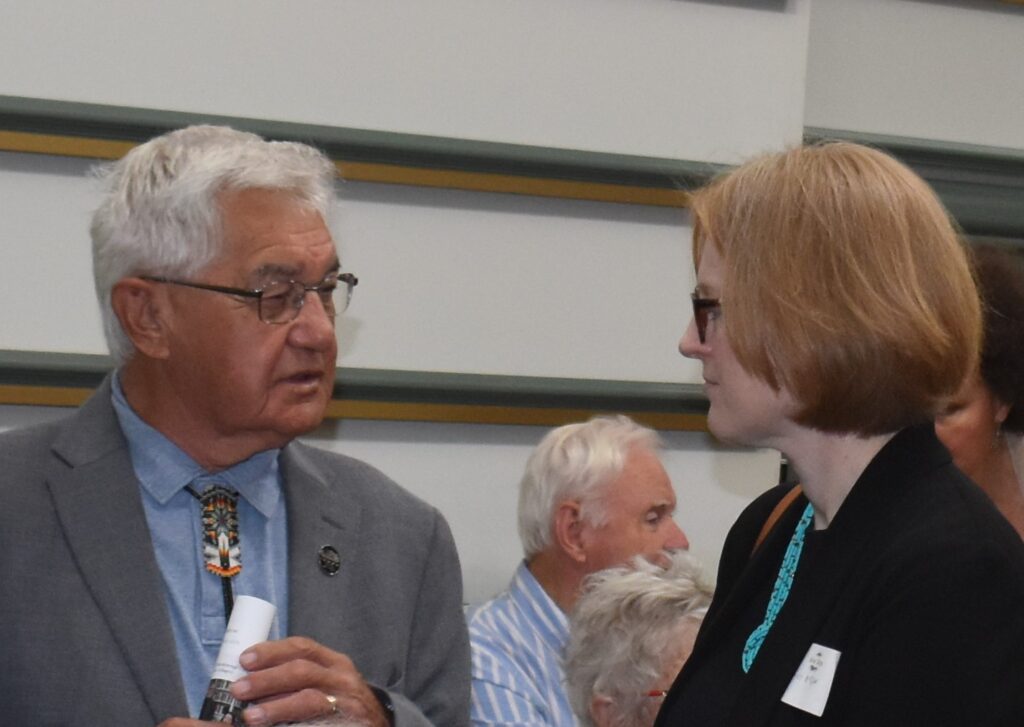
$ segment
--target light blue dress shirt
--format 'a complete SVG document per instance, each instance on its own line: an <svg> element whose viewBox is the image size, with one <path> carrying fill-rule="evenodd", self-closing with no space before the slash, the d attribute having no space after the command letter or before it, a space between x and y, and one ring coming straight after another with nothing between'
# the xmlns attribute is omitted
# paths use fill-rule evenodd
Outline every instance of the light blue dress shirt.
<svg viewBox="0 0 1024 727"><path fill-rule="evenodd" d="M467 613L472 655L472 684L471 721L473 725L501 725L574 727L578 724L567 697L562 656L569 636L568 617L547 594L523 562L517 569L508 591Z"/></svg>
<svg viewBox="0 0 1024 727"><path fill-rule="evenodd" d="M226 625L221 578L204 570L200 502L183 488L190 484L199 494L213 483L225 485L240 492L238 507L241 572L232 579L234 594L255 596L276 604L277 615L270 638L277 639L287 635L287 532L286 511L276 449L261 452L225 470L210 474L162 434L145 422L130 408L116 374L112 385L112 403L128 445L133 468L140 483L143 504L165 590L183 683L191 716L199 714Z"/></svg>

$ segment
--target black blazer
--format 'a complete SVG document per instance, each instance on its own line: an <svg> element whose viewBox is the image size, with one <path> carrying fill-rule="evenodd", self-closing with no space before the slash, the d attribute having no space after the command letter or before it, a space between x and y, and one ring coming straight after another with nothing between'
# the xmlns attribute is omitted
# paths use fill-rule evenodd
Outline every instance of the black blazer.
<svg viewBox="0 0 1024 727"><path fill-rule="evenodd" d="M929 426L906 430L896 435L869 464L817 545L822 548L798 575L792 591L733 703L725 724L738 727L815 725L965 727L1024 726L1024 544L980 489L959 472ZM728 637L753 595L772 587L787 544L807 501L802 495L790 506L753 557L753 544L769 513L789 488L779 486L761 496L746 509L728 535L720 563L717 591L691 656L664 702L655 726L680 725L680 704L702 698L686 685ZM813 642L841 652L824 712L821 718L780 701Z"/></svg>

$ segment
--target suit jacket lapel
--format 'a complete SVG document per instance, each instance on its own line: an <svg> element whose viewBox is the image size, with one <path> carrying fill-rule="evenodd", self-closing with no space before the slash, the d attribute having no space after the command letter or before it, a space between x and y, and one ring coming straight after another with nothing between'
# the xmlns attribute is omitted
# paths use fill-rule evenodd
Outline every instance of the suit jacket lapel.
<svg viewBox="0 0 1024 727"><path fill-rule="evenodd" d="M323 471L302 444L292 442L282 451L282 469L288 514L289 568L289 634L309 637L336 649L349 642L347 632L355 626L346 620L346 600L354 597L350 585L352 559L357 542L362 513L358 504L342 501L338 495L332 473ZM340 557L340 568L333 576L321 568L319 558L321 548L333 547ZM332 617L325 618L327 611Z"/></svg>
<svg viewBox="0 0 1024 727"><path fill-rule="evenodd" d="M55 442L53 450L59 460L51 464L47 482L73 558L108 625L116 643L135 678L156 722L170 716L188 714L162 583L153 550L139 490L125 442L110 402L109 378L69 422L63 435Z"/></svg>

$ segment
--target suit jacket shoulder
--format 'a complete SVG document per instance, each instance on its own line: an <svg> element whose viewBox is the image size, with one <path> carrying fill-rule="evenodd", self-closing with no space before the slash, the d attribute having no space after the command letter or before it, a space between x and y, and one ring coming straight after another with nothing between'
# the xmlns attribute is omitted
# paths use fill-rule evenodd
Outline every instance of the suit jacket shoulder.
<svg viewBox="0 0 1024 727"><path fill-rule="evenodd" d="M744 509L727 534L720 558L716 589L716 594L726 595L751 560L756 540L771 513L792 488L792 485L778 485L761 494ZM797 519L807 504L806 497L801 495L785 511L762 543L758 554L775 552L782 541L787 540ZM715 603L709 610L709 617L717 610Z"/></svg>
<svg viewBox="0 0 1024 727"><path fill-rule="evenodd" d="M0 594L0 711L6 723L33 725L155 724L165 718L187 713L165 600L134 471L110 402L109 383L105 382L86 404L65 419L0 435L0 578L5 585ZM55 682L65 686L54 691Z"/></svg>
<svg viewBox="0 0 1024 727"><path fill-rule="evenodd" d="M286 472L300 470L324 483L330 488L337 488L348 497L355 498L363 507L397 509L391 514L401 516L403 524L431 522L440 515L436 508L399 485L377 468L364 461L339 453L326 450L296 441L289 444L283 451L283 466Z"/></svg>
<svg viewBox="0 0 1024 727"><path fill-rule="evenodd" d="M361 461L296 442L285 447L281 458L288 512L289 542L289 632L309 637L348 655L370 684L389 691L401 724L465 725L469 716L469 644L462 608L461 569L450 529L439 511L397 485L377 469ZM340 562L336 573L321 566L320 556L325 547L334 550Z"/></svg>

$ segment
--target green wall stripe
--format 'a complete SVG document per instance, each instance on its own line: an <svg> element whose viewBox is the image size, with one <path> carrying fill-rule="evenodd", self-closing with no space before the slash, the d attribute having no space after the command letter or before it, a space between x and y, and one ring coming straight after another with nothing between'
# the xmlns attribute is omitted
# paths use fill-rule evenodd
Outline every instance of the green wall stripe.
<svg viewBox="0 0 1024 727"><path fill-rule="evenodd" d="M707 414L708 405L702 386L691 384L541 377L468 374L360 368L341 368L338 373L334 395L335 399L401 403L474 405L519 408L585 409L595 411L623 411L680 414ZM109 356L47 352L0 350L0 385L75 388L94 388L114 366Z"/></svg>
<svg viewBox="0 0 1024 727"><path fill-rule="evenodd" d="M197 123L225 124L275 139L300 141L317 146L337 161L364 162L531 177L669 189L693 189L722 169L722 165L662 158L585 151L370 130L239 117L80 103L0 95L0 130L122 141L141 142L171 129Z"/></svg>
<svg viewBox="0 0 1024 727"><path fill-rule="evenodd" d="M1024 247L1024 150L984 146L812 127L805 128L805 140L809 142L831 139L845 140L869 145L884 150L903 161L929 182L965 231L972 235L1006 238L1007 242Z"/></svg>
<svg viewBox="0 0 1024 727"><path fill-rule="evenodd" d="M0 95L0 126L1 130L115 141L140 142L167 130L194 123L222 123L249 130L270 138L304 141L322 148L335 160L548 179L677 190L694 189L728 167L705 162L534 146L228 116L202 114ZM968 234L1004 238L1024 246L1024 150L953 143L815 127L805 129L805 140L844 139L883 148L908 164L932 185Z"/></svg>

